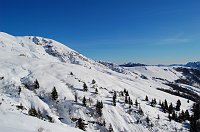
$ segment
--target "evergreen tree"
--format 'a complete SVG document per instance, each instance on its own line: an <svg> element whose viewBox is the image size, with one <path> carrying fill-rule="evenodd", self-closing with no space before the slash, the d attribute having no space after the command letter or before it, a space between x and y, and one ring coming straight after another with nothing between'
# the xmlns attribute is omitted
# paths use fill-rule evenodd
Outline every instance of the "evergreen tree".
<svg viewBox="0 0 200 132"><path fill-rule="evenodd" d="M139 106L138 112L140 115L144 115L142 108Z"/></svg>
<svg viewBox="0 0 200 132"><path fill-rule="evenodd" d="M38 113L35 108L30 108L28 112L29 115L32 116L37 117L38 115Z"/></svg>
<svg viewBox="0 0 200 132"><path fill-rule="evenodd" d="M200 119L200 102L196 102L198 103L194 103L193 106L192 110L193 114L192 116L191 114L190 123L190 131L193 132L199 132L200 130L199 131L200 128L198 124L198 120Z"/></svg>
<svg viewBox="0 0 200 132"><path fill-rule="evenodd" d="M126 89L124 89L124 93L126 94Z"/></svg>
<svg viewBox="0 0 200 132"><path fill-rule="evenodd" d="M34 89L39 89L39 83L37 79L36 79L34 83Z"/></svg>
<svg viewBox="0 0 200 132"><path fill-rule="evenodd" d="M116 106L116 100L117 94L116 96L116 91L114 91L113 100L113 106Z"/></svg>
<svg viewBox="0 0 200 132"><path fill-rule="evenodd" d="M146 121L149 125L150 120L148 116L146 117Z"/></svg>
<svg viewBox="0 0 200 132"><path fill-rule="evenodd" d="M96 82L93 78L92 83L93 84L97 83Z"/></svg>
<svg viewBox="0 0 200 132"><path fill-rule="evenodd" d="M136 98L135 103L136 108L138 106L138 102Z"/></svg>
<svg viewBox="0 0 200 132"><path fill-rule="evenodd" d="M98 89L96 87L95 92L97 95L98 93Z"/></svg>
<svg viewBox="0 0 200 132"><path fill-rule="evenodd" d="M73 75L72 71L71 73L70 71L70 75Z"/></svg>
<svg viewBox="0 0 200 132"><path fill-rule="evenodd" d="M176 115L175 110L174 112L173 110L171 119L175 120L177 116Z"/></svg>
<svg viewBox="0 0 200 132"><path fill-rule="evenodd" d="M125 96L129 96L128 90L127 92L126 90Z"/></svg>
<svg viewBox="0 0 200 132"><path fill-rule="evenodd" d="M131 100L130 96L128 99L128 104L130 104Z"/></svg>
<svg viewBox="0 0 200 132"><path fill-rule="evenodd" d="M145 101L149 101L148 96L146 94Z"/></svg>
<svg viewBox="0 0 200 132"><path fill-rule="evenodd" d="M156 103L156 99L152 99L151 104L152 107L155 107Z"/></svg>
<svg viewBox="0 0 200 132"><path fill-rule="evenodd" d="M96 108L96 113L101 117L103 115L102 111L103 105L102 100L100 103L97 99Z"/></svg>
<svg viewBox="0 0 200 132"><path fill-rule="evenodd" d="M121 96L124 96L124 94L121 90L120 94L121 92Z"/></svg>
<svg viewBox="0 0 200 132"><path fill-rule="evenodd" d="M51 95L53 100L57 100L58 96L57 89L56 91L55 85L52 90L52 91Z"/></svg>
<svg viewBox="0 0 200 132"><path fill-rule="evenodd" d="M180 122L185 121L185 114L183 110L182 110L180 114L179 115L179 120Z"/></svg>
<svg viewBox="0 0 200 132"><path fill-rule="evenodd" d="M168 113L171 114L172 114L173 108L173 106L171 102L168 109Z"/></svg>
<svg viewBox="0 0 200 132"><path fill-rule="evenodd" d="M157 116L158 121L160 118L159 113Z"/></svg>
<svg viewBox="0 0 200 132"><path fill-rule="evenodd" d="M76 92L74 96L75 96L75 102L77 102L78 96Z"/></svg>
<svg viewBox="0 0 200 132"><path fill-rule="evenodd" d="M85 82L83 85L83 91L88 91L88 88Z"/></svg>
<svg viewBox="0 0 200 132"><path fill-rule="evenodd" d="M129 104L132 105L133 105L133 103L131 99L130 98Z"/></svg>
<svg viewBox="0 0 200 132"><path fill-rule="evenodd" d="M168 104L166 98L164 104L164 108L167 112L168 110Z"/></svg>
<svg viewBox="0 0 200 132"><path fill-rule="evenodd" d="M168 116L170 123L172 118L169 112Z"/></svg>
<svg viewBox="0 0 200 132"><path fill-rule="evenodd" d="M127 105L128 101L127 96L125 96L125 102Z"/></svg>
<svg viewBox="0 0 200 132"><path fill-rule="evenodd" d="M86 100L85 96L84 95L82 102L84 107L85 105L86 107Z"/></svg>
<svg viewBox="0 0 200 132"><path fill-rule="evenodd" d="M108 132L109 130L109 132L113 132L113 128L111 124L109 124Z"/></svg>
<svg viewBox="0 0 200 132"><path fill-rule="evenodd" d="M103 121L103 125L105 128L106 124L105 120L103 120Z"/></svg>
<svg viewBox="0 0 200 132"><path fill-rule="evenodd" d="M82 130L85 131L85 127L86 129L85 124L81 118L79 118L77 122L77 127Z"/></svg>
<svg viewBox="0 0 200 132"><path fill-rule="evenodd" d="M181 102L182 101L178 100L176 106L176 111L180 111Z"/></svg>
<svg viewBox="0 0 200 132"><path fill-rule="evenodd" d="M20 96L21 91L21 87L19 86L18 96L19 94Z"/></svg>
<svg viewBox="0 0 200 132"><path fill-rule="evenodd" d="M190 115L187 109L185 112L185 116L184 114L186 120L190 120Z"/></svg>

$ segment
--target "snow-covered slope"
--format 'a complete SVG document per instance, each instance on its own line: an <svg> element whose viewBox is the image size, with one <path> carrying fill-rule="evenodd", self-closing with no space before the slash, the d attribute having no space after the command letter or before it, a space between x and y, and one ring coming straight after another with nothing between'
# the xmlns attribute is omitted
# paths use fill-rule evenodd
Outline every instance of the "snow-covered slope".
<svg viewBox="0 0 200 132"><path fill-rule="evenodd" d="M163 112L158 104L152 108L147 101L143 101L146 95L151 99L156 98L157 102L166 100L175 106L178 99L181 101L181 109L186 110L190 110L193 101L187 102L187 99L158 90L157 88L171 89L166 83L173 82L182 77L182 74L171 68L151 66L131 68L127 68L125 72L121 73L116 72L103 65L88 58L82 55L62 44L53 40L35 36L15 37L2 32L0 34L0 98L1 102L0 109L0 117L4 119L0 125L0 131L53 131L62 131L66 128L66 131L79 131L80 129L76 128L77 119L82 118L87 127L85 131L106 131L111 125L114 131L162 131L171 131L180 130L187 131L188 129L185 125L174 121L168 121L168 114ZM28 112L31 107L41 112L42 120L35 117L28 116ZM130 99L134 102L131 106L123 102L125 98L122 94L125 88L129 92ZM97 100L103 102L102 114L101 118L96 112L96 104ZM58 99L52 100L51 93L54 86L58 94ZM112 105L114 91L116 91L117 97L116 102L116 106ZM89 91L83 91L83 86L84 82L87 86ZM82 100L85 95L86 101L86 106L83 106ZM34 88L36 79L39 83L39 88ZM139 103L140 107L134 105L136 99ZM141 107L144 114L138 114ZM149 123L145 122L147 117L150 119ZM77 96L77 102L75 102L75 96ZM14 124L15 120L19 124ZM50 124L48 121L55 122ZM13 127L9 127L11 123ZM160 119L157 119L159 114ZM17 121L23 121L22 123Z"/></svg>

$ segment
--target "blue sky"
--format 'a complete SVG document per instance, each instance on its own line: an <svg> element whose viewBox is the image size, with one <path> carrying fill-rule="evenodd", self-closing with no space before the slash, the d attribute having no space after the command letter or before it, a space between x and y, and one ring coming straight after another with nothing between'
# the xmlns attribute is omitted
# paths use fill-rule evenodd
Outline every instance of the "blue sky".
<svg viewBox="0 0 200 132"><path fill-rule="evenodd" d="M0 30L13 35L36 35L54 39L65 44L88 57L97 60L103 60L117 63L132 62L137 62L149 64L158 64L185 63L188 61L200 61L200 0L189 1L191 0L55 0L0 0Z"/></svg>

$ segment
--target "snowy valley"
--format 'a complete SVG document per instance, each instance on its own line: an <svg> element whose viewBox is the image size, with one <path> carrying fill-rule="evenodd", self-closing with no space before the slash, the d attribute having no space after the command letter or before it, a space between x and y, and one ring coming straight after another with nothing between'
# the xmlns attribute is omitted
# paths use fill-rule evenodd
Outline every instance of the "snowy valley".
<svg viewBox="0 0 200 132"><path fill-rule="evenodd" d="M151 131L155 132L174 131L190 131L190 120L197 117L191 117L194 113L193 105L200 100L200 70L188 67L174 66L149 66L123 67L104 62L98 62L88 58L68 47L54 40L40 37L32 36L16 37L0 31L0 126L0 132L53 132L80 131L84 130L90 132L98 131L101 132L111 131L118 132L140 132ZM196 105L197 109L200 105Z"/></svg>

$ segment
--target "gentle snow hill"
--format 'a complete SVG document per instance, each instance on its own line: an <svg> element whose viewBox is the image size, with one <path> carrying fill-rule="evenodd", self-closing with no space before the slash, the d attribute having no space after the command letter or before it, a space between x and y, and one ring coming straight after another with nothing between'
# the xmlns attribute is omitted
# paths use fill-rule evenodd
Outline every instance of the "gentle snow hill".
<svg viewBox="0 0 200 132"><path fill-rule="evenodd" d="M86 130L90 132L97 131L105 131L111 125L115 132L121 131L125 132L142 131L173 131L177 130L182 131L188 131L187 125L172 121L168 122L168 114L161 111L158 105L151 107L148 102L144 101L146 95L151 99L156 98L157 102L166 100L175 106L178 99L181 101L181 109L186 110L191 108L193 101L187 103L187 99L157 90L157 88L172 89L163 83L172 82L182 77L181 73L169 67L148 66L131 68L124 68L122 74L114 71L108 67L92 60L86 57L66 46L54 40L35 36L16 37L2 32L0 32L0 115L1 119L0 131L37 131L39 129L45 129L40 131L56 132L57 131L77 131L81 130L75 127L78 118L82 118L87 125ZM137 99L145 115L138 114L138 107L131 105L131 112L128 104L124 104L124 97L120 94L124 89L128 90L129 95L133 102ZM98 100L103 102L103 117L98 117L95 111L95 105ZM33 117L27 115L30 108L34 108L42 113L43 120ZM51 97L51 93L54 85L58 93L58 98L55 102ZM117 99L116 106L112 105L113 91L117 91ZM37 78L39 85L39 89L31 89L30 87ZM86 108L82 104L82 100L85 95L87 102ZM83 88L84 82L88 87L88 91L84 93ZM150 118L151 128L146 122L147 115ZM53 123L48 122L48 116L52 117ZM78 102L73 101L76 94L78 98ZM19 86L22 88L19 96ZM198 88L188 87L192 90ZM98 94L94 92L98 88ZM19 109L19 106L23 106L23 109ZM159 121L157 118L158 114L160 117ZM95 83L91 83L94 78ZM105 126L101 125L105 121ZM140 119L140 123L136 122ZM161 78L160 80L155 78ZM17 121L23 121L21 123Z"/></svg>

